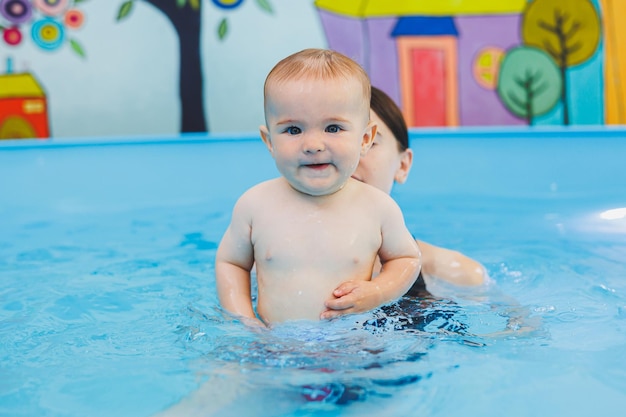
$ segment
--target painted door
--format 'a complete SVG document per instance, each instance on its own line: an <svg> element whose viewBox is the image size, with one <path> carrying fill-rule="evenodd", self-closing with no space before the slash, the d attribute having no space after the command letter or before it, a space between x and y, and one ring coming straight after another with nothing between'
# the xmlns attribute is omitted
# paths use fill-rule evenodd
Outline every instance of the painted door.
<svg viewBox="0 0 626 417"><path fill-rule="evenodd" d="M444 53L441 49L423 48L414 48L410 51L413 80L412 90L413 113L412 118L414 126L446 126L445 92L445 74Z"/></svg>
<svg viewBox="0 0 626 417"><path fill-rule="evenodd" d="M402 107L405 118L409 127L430 126L458 126L458 99L457 68L457 48L456 39L451 36L421 37L409 37L397 37L400 80L400 89L402 97Z"/></svg>

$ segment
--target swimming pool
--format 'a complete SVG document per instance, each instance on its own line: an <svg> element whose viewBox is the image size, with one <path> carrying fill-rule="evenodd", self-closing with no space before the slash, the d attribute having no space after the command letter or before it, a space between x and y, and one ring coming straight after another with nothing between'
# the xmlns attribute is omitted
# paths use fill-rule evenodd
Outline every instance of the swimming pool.
<svg viewBox="0 0 626 417"><path fill-rule="evenodd" d="M423 240L460 250L486 264L493 282L481 291L461 291L436 282L431 284L441 299L420 307L422 320L395 330L415 317L374 312L327 323L286 324L266 333L254 333L225 318L217 308L212 260L236 198L250 185L277 174L270 156L256 137L198 137L143 139L86 139L0 142L0 416L114 416L189 415L243 416L416 415L439 416L618 415L626 405L626 221L622 208L626 207L626 131L618 129L470 130L458 131L422 131L412 137L416 160L408 183L393 190L412 232ZM336 402L309 401L321 392ZM529 332L515 331L528 324Z"/></svg>

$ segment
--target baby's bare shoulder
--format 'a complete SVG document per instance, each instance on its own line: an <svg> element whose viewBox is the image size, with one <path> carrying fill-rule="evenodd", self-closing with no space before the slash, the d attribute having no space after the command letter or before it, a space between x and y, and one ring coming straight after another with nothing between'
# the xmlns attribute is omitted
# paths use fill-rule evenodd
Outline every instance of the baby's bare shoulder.
<svg viewBox="0 0 626 417"><path fill-rule="evenodd" d="M283 192L284 185L278 177L277 179L273 179L262 182L253 186L247 190L240 196L235 205L235 209L257 211L265 206L273 204L276 200L276 196Z"/></svg>
<svg viewBox="0 0 626 417"><path fill-rule="evenodd" d="M390 195L371 185L356 181L356 192L357 198L363 201L367 201L369 205L377 205L384 209L390 209L395 207L398 205L395 201Z"/></svg>
<svg viewBox="0 0 626 417"><path fill-rule="evenodd" d="M248 189L240 196L239 200L257 199L266 197L267 193L276 192L283 187L279 178L274 179L267 180L253 186Z"/></svg>

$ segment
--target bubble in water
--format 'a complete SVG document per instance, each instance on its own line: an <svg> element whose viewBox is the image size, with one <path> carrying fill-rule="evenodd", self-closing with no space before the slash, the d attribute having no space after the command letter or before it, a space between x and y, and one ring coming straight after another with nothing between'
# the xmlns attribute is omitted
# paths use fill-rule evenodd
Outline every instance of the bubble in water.
<svg viewBox="0 0 626 417"><path fill-rule="evenodd" d="M599 287L602 290L606 292L614 294L615 292L616 294L616 290L607 286L603 284L600 284Z"/></svg>
<svg viewBox="0 0 626 417"><path fill-rule="evenodd" d="M557 318L562 322L574 322L581 318L581 315L573 309L571 311L567 311L563 312L557 314Z"/></svg>
<svg viewBox="0 0 626 417"><path fill-rule="evenodd" d="M540 314L551 313L555 311L557 307L550 305L546 306L542 306L534 308L533 311Z"/></svg>

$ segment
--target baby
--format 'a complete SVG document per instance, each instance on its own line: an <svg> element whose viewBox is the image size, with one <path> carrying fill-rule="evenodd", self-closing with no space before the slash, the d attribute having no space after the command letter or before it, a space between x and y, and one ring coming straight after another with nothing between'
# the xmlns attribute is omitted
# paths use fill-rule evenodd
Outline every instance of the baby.
<svg viewBox="0 0 626 417"><path fill-rule="evenodd" d="M233 210L231 222L219 245L215 262L218 297L224 309L252 324L267 324L298 319L317 320L370 310L399 298L410 288L420 271L421 257L418 246L406 227L399 206L384 192L351 178L362 156L372 145L377 126L370 121L370 81L364 70L354 61L336 52L319 49L307 49L283 59L269 73L264 87L266 125L260 127L261 137L274 159L281 177L261 183L251 188L240 197ZM251 271L255 263L258 288L257 317L251 298ZM372 271L377 255L382 263L382 271L372 280Z"/></svg>

